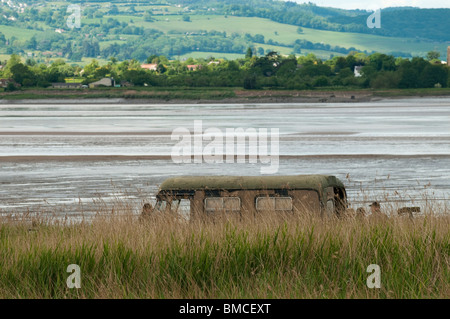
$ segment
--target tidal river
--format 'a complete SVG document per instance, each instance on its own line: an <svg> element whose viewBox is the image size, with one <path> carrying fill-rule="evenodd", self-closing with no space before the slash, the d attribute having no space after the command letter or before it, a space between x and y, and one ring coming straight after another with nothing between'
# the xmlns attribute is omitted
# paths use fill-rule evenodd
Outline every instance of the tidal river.
<svg viewBox="0 0 450 319"><path fill-rule="evenodd" d="M70 101L53 104L0 104L0 215L31 213L76 216L125 205L138 214L142 203L153 199L159 185L165 178L178 175L260 175L267 162L250 163L248 158L243 162L180 162L170 157L180 141L171 138L173 132L189 132L194 142L199 122L204 139L211 132L224 133L229 129L254 129L257 133L266 130L268 134L268 153L272 152L270 133L277 131L279 161L275 175L304 174L330 174L339 177L346 186L352 206L364 206L376 199L386 206L391 204L423 206L434 205L449 207L450 181L450 98L414 98L350 104L258 104L172 105L130 104L118 101L110 101L104 104ZM193 153L204 150L193 147ZM209 145L206 138L201 147Z"/></svg>

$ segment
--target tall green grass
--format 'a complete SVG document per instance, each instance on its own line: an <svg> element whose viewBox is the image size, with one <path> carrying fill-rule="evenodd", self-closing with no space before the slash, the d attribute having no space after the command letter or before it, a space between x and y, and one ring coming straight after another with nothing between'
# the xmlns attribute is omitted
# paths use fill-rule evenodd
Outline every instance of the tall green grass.
<svg viewBox="0 0 450 319"><path fill-rule="evenodd" d="M144 221L130 215L115 215L99 217L89 222L75 223L15 223L5 222L0 225L0 298L450 298L450 218L448 214L422 216L413 219L396 217L381 219L362 218L324 219L307 216L277 218L273 217L242 220L228 220L190 223L164 216ZM78 264L81 269L81 289L69 289L65 283L69 275L66 271L68 264ZM369 274L365 271L370 264L378 264L381 268L381 288L369 289L365 283Z"/></svg>

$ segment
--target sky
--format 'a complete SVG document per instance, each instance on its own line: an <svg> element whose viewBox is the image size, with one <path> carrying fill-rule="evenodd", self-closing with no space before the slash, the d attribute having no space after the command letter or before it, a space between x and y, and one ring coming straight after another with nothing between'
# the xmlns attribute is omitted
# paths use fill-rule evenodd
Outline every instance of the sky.
<svg viewBox="0 0 450 319"><path fill-rule="evenodd" d="M387 7L408 6L418 7L423 8L450 8L450 0L305 0L307 1L299 0L293 0L299 3L311 2L321 6L334 7L346 9L357 9L374 10Z"/></svg>

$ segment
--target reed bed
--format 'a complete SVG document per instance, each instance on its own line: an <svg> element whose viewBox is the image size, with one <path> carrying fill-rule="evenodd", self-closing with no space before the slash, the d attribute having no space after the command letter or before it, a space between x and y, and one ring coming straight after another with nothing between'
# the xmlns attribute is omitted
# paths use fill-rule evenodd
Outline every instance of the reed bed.
<svg viewBox="0 0 450 319"><path fill-rule="evenodd" d="M100 215L88 222L35 220L31 223L3 221L0 225L0 298L450 298L450 215L446 212L422 215L412 219L401 217L380 218L358 217L323 219L308 215L277 217L273 214L243 220L230 218L205 222L189 222L169 216L159 216L143 221L133 213L125 211L120 214ZM367 288L366 281L370 274L366 270L370 264L379 264L381 271L381 288ZM78 264L81 270L81 288L68 288L66 282L70 274L66 271L69 264ZM126 204L122 209L131 209Z"/></svg>

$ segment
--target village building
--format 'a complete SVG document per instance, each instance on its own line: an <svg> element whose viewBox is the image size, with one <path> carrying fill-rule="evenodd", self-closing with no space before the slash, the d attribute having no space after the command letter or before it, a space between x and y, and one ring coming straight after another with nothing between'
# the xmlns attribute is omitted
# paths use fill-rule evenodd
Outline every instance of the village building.
<svg viewBox="0 0 450 319"><path fill-rule="evenodd" d="M357 77L361 77L362 75L362 70L363 66L355 66L354 69L354 76Z"/></svg>
<svg viewBox="0 0 450 319"><path fill-rule="evenodd" d="M8 83L8 79L0 79L0 87L5 88L7 87Z"/></svg>
<svg viewBox="0 0 450 319"><path fill-rule="evenodd" d="M107 87L111 87L115 85L115 82L113 78L104 78L100 80L89 84L89 88L102 87L102 86Z"/></svg>
<svg viewBox="0 0 450 319"><path fill-rule="evenodd" d="M154 71L158 70L157 69L157 64L142 64L141 67L143 69Z"/></svg>
<svg viewBox="0 0 450 319"><path fill-rule="evenodd" d="M14 84L15 87L20 87L20 84L16 83L13 79L9 78L10 79L0 79L0 87L2 88L6 88L10 82L11 83Z"/></svg>
<svg viewBox="0 0 450 319"><path fill-rule="evenodd" d="M190 71L193 71L198 70L202 68L202 65L187 65L187 69Z"/></svg>

